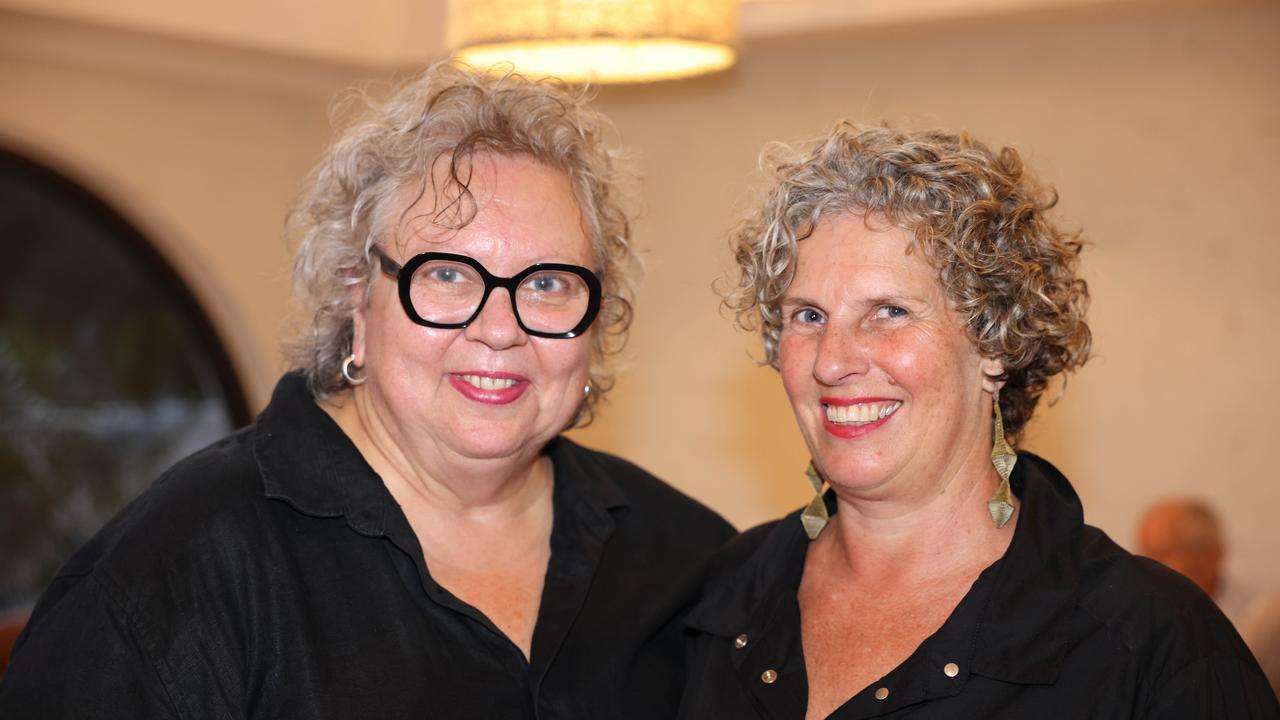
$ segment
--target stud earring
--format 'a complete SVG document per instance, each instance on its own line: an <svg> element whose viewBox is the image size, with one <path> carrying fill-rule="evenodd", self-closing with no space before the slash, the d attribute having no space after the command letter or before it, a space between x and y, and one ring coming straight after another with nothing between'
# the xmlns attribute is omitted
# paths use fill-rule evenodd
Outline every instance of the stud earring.
<svg viewBox="0 0 1280 720"><path fill-rule="evenodd" d="M358 377L354 376L351 371L354 366L355 355L351 353L343 362L341 368L341 373L346 381L353 386L357 386L363 384L367 379L367 375L362 375Z"/></svg>
<svg viewBox="0 0 1280 720"><path fill-rule="evenodd" d="M1004 432L1002 416L997 396L993 401L993 444L991 460L1001 478L1001 482L987 504L994 524L997 529L1003 528L1012 516L1014 510L1010 482L1010 477L1017 459L1016 453L1007 441Z"/></svg>
<svg viewBox="0 0 1280 720"><path fill-rule="evenodd" d="M811 460L805 471L806 476L813 487L816 495L801 514L800 519L806 534L811 541L817 538L830 520L824 500L823 491L824 482Z"/></svg>

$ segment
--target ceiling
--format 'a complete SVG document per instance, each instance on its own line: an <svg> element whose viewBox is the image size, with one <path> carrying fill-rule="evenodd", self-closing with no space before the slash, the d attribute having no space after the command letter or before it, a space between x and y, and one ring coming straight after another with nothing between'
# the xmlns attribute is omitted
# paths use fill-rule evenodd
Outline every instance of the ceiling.
<svg viewBox="0 0 1280 720"><path fill-rule="evenodd" d="M69 24L81 28L103 28L169 39L182 39L268 52L289 57L371 67L415 67L445 53L444 29L448 0L367 0L359 4L340 0L221 0L215 3L177 3L167 0L0 0L0 24L20 21ZM744 0L741 9L741 31L744 42L768 38L800 36L846 30L1090 6L1130 5L1140 0Z"/></svg>

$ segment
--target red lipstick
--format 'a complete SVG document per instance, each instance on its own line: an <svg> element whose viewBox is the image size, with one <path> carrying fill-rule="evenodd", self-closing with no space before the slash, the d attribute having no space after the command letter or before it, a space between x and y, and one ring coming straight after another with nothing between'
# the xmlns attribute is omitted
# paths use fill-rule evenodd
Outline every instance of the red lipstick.
<svg viewBox="0 0 1280 720"><path fill-rule="evenodd" d="M460 373L451 373L448 377L449 381L456 390L468 399L485 404L502 405L511 403L518 399L529 387L528 379L520 375L501 372L469 371ZM490 378L496 380L511 380L515 383L509 387L486 389L476 387L464 377L481 378Z"/></svg>
<svg viewBox="0 0 1280 720"><path fill-rule="evenodd" d="M825 411L825 406L835 406L839 407L877 403L901 402L892 398L868 397L823 397L819 399L823 406L823 425L825 430L833 436L843 439L852 439L864 436L878 429L893 418L896 414L897 410L882 418L860 425L833 423L828 417Z"/></svg>

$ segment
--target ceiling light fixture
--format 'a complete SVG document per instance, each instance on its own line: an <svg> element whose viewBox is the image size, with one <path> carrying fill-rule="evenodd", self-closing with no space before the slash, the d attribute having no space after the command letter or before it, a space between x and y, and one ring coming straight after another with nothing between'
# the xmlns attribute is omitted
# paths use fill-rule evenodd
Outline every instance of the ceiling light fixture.
<svg viewBox="0 0 1280 720"><path fill-rule="evenodd" d="M508 62L521 72L537 76L554 76L572 82L621 83L674 79L718 71L730 67L736 59L738 0L451 0L449 42L457 58L479 68Z"/></svg>

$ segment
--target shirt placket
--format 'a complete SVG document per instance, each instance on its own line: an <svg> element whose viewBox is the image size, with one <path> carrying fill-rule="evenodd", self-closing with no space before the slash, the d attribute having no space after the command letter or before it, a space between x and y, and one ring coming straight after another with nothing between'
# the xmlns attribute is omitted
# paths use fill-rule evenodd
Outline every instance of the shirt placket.
<svg viewBox="0 0 1280 720"><path fill-rule="evenodd" d="M784 639L772 637L766 630L757 633L743 632L734 637L728 644L738 678L754 704L764 717L780 720L805 716L807 690L802 657L798 651L798 644L788 642Z"/></svg>
<svg viewBox="0 0 1280 720"><path fill-rule="evenodd" d="M614 530L613 518L605 509L587 507L574 508L571 503L558 499L551 541L552 553L532 644L531 690L534 702L535 716L541 720L568 720L556 703L543 696L543 688L554 666L555 660L584 604L607 540Z"/></svg>
<svg viewBox="0 0 1280 720"><path fill-rule="evenodd" d="M392 559L401 570L402 579L410 592L418 597L420 606L425 603L457 617L459 622L475 623L485 629L483 636L488 644L490 660L506 668L504 674L519 681L524 689L520 694L526 699L521 717L532 720L536 715L530 665L522 650L512 641L486 616L476 608L463 601L441 585L429 574L415 536L407 528L407 519L404 526L398 533L394 528L384 534L390 553L400 556ZM431 611L424 607L424 612Z"/></svg>

